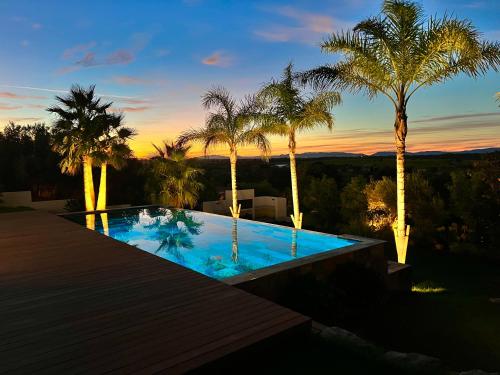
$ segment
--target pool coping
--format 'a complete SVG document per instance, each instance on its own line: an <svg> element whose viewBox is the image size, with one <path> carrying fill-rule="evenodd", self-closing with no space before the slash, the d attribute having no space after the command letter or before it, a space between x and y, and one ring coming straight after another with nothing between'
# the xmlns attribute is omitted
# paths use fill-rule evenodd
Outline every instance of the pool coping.
<svg viewBox="0 0 500 375"><path fill-rule="evenodd" d="M297 229L283 225L241 218L237 218L238 221L244 221L283 228L304 232L329 236L358 242L353 244L334 249L327 250L323 252L294 259L230 277L222 279L212 279L232 286L256 280L276 273L293 269L302 266L345 254L358 252L379 245L383 245L387 241L346 234L339 235L304 229ZM136 209L160 207L170 209L175 208L167 205L156 204L154 205L148 205L134 206L123 208L116 208L104 210L71 212L58 214L60 216L98 214L115 211L122 211ZM231 219L235 219L230 216L200 211L196 211L207 215L211 215ZM195 211L197 210L181 209L187 211ZM177 264L167 259L166 259L165 260Z"/></svg>

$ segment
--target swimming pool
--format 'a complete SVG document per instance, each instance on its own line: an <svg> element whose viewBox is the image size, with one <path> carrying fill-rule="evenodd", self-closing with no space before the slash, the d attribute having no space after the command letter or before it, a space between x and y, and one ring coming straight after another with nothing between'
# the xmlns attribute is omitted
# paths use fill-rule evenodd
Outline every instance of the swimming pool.
<svg viewBox="0 0 500 375"><path fill-rule="evenodd" d="M76 214L64 215L66 218L123 242L213 278L223 280L274 266L312 257L318 254L333 252L356 244L358 241L337 236L304 230L296 230L292 228L194 211L159 207L150 207L110 211L99 214Z"/></svg>

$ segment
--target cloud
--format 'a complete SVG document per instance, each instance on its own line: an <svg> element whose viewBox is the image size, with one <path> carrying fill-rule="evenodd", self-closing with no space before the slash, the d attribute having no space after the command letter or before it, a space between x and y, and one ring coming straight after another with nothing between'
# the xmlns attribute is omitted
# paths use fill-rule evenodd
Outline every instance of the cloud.
<svg viewBox="0 0 500 375"><path fill-rule="evenodd" d="M144 99L126 98L118 98L118 101L124 103L130 104L134 104L138 105L141 104L145 104L149 103L149 101Z"/></svg>
<svg viewBox="0 0 500 375"><path fill-rule="evenodd" d="M348 29L353 26L351 23L321 14L306 12L290 6L281 6L283 7L264 8L263 10L277 15L295 23L294 25L285 25L277 24L269 26L262 30L255 30L253 33L262 39L272 42L297 42L310 44L311 43L317 43L322 35L328 34L343 29Z"/></svg>
<svg viewBox="0 0 500 375"><path fill-rule="evenodd" d="M22 47L28 47L30 44L31 43L27 40L22 40L20 44Z"/></svg>
<svg viewBox="0 0 500 375"><path fill-rule="evenodd" d="M9 122L11 121L15 123L22 122L37 122L42 120L42 118L40 117L10 117L6 119L2 118L0 120Z"/></svg>
<svg viewBox="0 0 500 375"><path fill-rule="evenodd" d="M0 98L17 99L44 99L47 97L39 96L35 96L21 95L11 92L3 91L5 92L0 92Z"/></svg>
<svg viewBox="0 0 500 375"><path fill-rule="evenodd" d="M109 65L123 65L128 64L135 60L136 54L147 46L151 39L151 35L147 33L134 33L130 39L130 47L115 50L104 56L98 56L92 49L97 46L94 41L84 44L80 44L65 50L62 55L64 59L70 59L77 56L81 57L71 65L58 69L58 74L65 74L85 68L95 67Z"/></svg>
<svg viewBox="0 0 500 375"><path fill-rule="evenodd" d="M47 107L48 106L37 104L28 104L24 107L28 108L39 109L46 109Z"/></svg>
<svg viewBox="0 0 500 375"><path fill-rule="evenodd" d="M161 48L162 49L158 49L155 51L155 55L158 57L162 57L166 56L170 54L170 50Z"/></svg>
<svg viewBox="0 0 500 375"><path fill-rule="evenodd" d="M114 76L109 80L116 84L125 86L132 85L162 85L166 83L166 80L162 78L143 78L134 76L124 75Z"/></svg>
<svg viewBox="0 0 500 375"><path fill-rule="evenodd" d="M124 85L137 85L148 84L151 82L150 80L142 79L138 77L128 76L124 75L122 76L115 76L111 78L111 81L117 84Z"/></svg>
<svg viewBox="0 0 500 375"><path fill-rule="evenodd" d="M463 8L472 9L479 9L485 7L485 2L483 1L473 1L468 3L467 3L462 6Z"/></svg>
<svg viewBox="0 0 500 375"><path fill-rule="evenodd" d="M120 49L122 50L117 50L108 55L105 61L105 64L109 65L122 64L127 64L133 61L135 57L132 53L124 49Z"/></svg>
<svg viewBox="0 0 500 375"><path fill-rule="evenodd" d="M225 53L221 51L215 51L210 55L204 58L203 58L201 62L206 65L216 66L221 67L227 67L231 65L233 60L233 58Z"/></svg>
<svg viewBox="0 0 500 375"><path fill-rule="evenodd" d="M22 108L22 106L15 106L7 104L1 103L0 104L0 110L14 110Z"/></svg>
<svg viewBox="0 0 500 375"><path fill-rule="evenodd" d="M112 52L103 59L96 58L96 54L91 51L86 52L84 56L73 64L69 66L64 67L58 70L58 74L65 74L85 68L101 66L110 65L123 65L128 64L134 60L135 56L131 52L124 49L120 49Z"/></svg>
<svg viewBox="0 0 500 375"><path fill-rule="evenodd" d="M441 116L432 117L421 119L414 120L411 122L416 123L430 123L443 121L454 120L458 120L485 117L500 116L500 112L482 112L484 113L464 114Z"/></svg>
<svg viewBox="0 0 500 375"><path fill-rule="evenodd" d="M42 28L42 24L38 23L34 23L30 26L32 26L32 29L37 30L41 29Z"/></svg>
<svg viewBox="0 0 500 375"><path fill-rule="evenodd" d="M182 0L183 3L189 6L194 6L199 5L201 4L203 0Z"/></svg>
<svg viewBox="0 0 500 375"><path fill-rule="evenodd" d="M144 99L140 99L135 97L129 96L117 95L113 94L97 93L98 96L110 98L125 102L136 104L144 103L148 102ZM41 91L55 93L69 93L69 90L59 89L55 89L38 87L28 86L6 85L0 85L0 87L18 89ZM37 98L42 98L41 96Z"/></svg>
<svg viewBox="0 0 500 375"><path fill-rule="evenodd" d="M145 106L133 107L127 106L125 107L112 107L111 110L113 112L143 112L148 110L152 108L149 106Z"/></svg>
<svg viewBox="0 0 500 375"><path fill-rule="evenodd" d="M63 59L70 59L74 57L76 55L83 52L88 51L88 50L93 48L97 45L95 41L93 41L83 44L79 44L64 50L62 55Z"/></svg>

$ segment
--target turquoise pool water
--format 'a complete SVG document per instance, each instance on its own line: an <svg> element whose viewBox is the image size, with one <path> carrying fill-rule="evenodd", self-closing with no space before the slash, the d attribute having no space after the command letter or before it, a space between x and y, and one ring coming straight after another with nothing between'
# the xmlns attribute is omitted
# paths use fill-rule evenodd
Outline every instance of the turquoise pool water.
<svg viewBox="0 0 500 375"><path fill-rule="evenodd" d="M294 229L280 226L187 210L177 210L155 207L149 208L111 211L106 214L84 215L66 215L68 219L90 227L123 242L216 279L222 279L253 271L273 265L348 246L356 242L331 235Z"/></svg>

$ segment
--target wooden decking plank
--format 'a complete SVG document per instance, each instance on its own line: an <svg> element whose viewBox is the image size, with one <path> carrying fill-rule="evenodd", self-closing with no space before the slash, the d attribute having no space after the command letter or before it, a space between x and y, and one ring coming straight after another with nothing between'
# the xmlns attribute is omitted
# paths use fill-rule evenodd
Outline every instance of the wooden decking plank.
<svg viewBox="0 0 500 375"><path fill-rule="evenodd" d="M0 215L0 318L4 324L0 327L0 371L7 369L19 372L61 369L66 373L89 369L99 373L113 371L130 372L134 369L149 368L171 369L182 372L226 355L231 352L308 322L307 318L274 304L122 243L50 214L31 212Z"/></svg>
<svg viewBox="0 0 500 375"><path fill-rule="evenodd" d="M143 358L150 354L156 342L166 342L173 340L173 347L178 348L184 337L191 341L195 338L192 333L205 324L198 319L192 322L185 316L175 316L159 317L148 325L143 322L139 325L122 328L106 334L99 333L93 337L85 337L85 343L96 349L85 357L85 362L100 363L97 359L101 358L103 363L111 366L112 359L117 357L122 361L128 361L131 357L130 352L135 352L138 356ZM64 346L64 345L48 352L44 352L38 357L33 359L33 367L22 367L23 372L40 371L46 363L56 358L58 363L55 367L50 367L53 372L60 372L63 368L84 366L78 363L82 360L79 352L74 349L79 347L75 345ZM161 336L152 339L151 335L159 325L169 329L169 335ZM213 330L219 330L220 326L211 325L209 330L205 329L202 334L213 334ZM103 353L99 348L112 346L116 354L110 353ZM240 305L231 310L233 318L238 311L242 311L245 307ZM142 350L137 351L137 345L142 346ZM182 336L176 336L176 332L182 332ZM226 321L217 324L231 324ZM13 365L17 366L14 360Z"/></svg>

